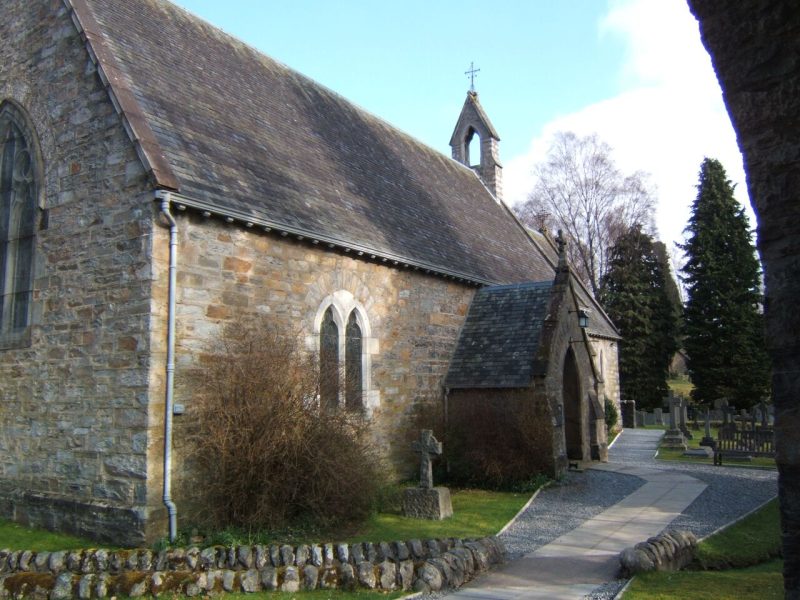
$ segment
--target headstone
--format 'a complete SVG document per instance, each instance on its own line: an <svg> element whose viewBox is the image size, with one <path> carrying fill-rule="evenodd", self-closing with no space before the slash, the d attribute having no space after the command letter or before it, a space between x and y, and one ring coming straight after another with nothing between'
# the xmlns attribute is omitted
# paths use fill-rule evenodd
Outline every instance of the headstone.
<svg viewBox="0 0 800 600"><path fill-rule="evenodd" d="M654 423L662 426L665 424L664 421L663 412L662 408L655 408L653 412L654 412L654 416L656 423Z"/></svg>
<svg viewBox="0 0 800 600"><path fill-rule="evenodd" d="M711 435L710 426L710 413L709 409L706 409L705 416L705 427L704 436L698 444L702 447L707 447L713 449L716 447L715 441Z"/></svg>
<svg viewBox="0 0 800 600"><path fill-rule="evenodd" d="M442 454L442 444L435 439L431 430L422 430L420 440L413 442L412 449L420 454L420 478L419 487L406 489L403 501L403 511L405 516L417 518L440 520L452 516L453 512L449 489L445 487L433 487L432 457Z"/></svg>
<svg viewBox="0 0 800 600"><path fill-rule="evenodd" d="M622 424L623 428L635 428L636 426L635 416L636 408L636 404L634 400L623 400L619 403L621 404L622 420Z"/></svg>
<svg viewBox="0 0 800 600"><path fill-rule="evenodd" d="M671 396L665 399L669 401L669 427L662 441L662 446L669 448L686 450L687 446L686 441L682 432L679 427L680 418L679 414L680 406L680 400L674 399Z"/></svg>
<svg viewBox="0 0 800 600"><path fill-rule="evenodd" d="M686 439L692 439L692 435L687 425L687 410L688 402L684 399L679 398L671 400L678 405L678 412L680 421L679 424L679 428L683 434Z"/></svg>
<svg viewBox="0 0 800 600"><path fill-rule="evenodd" d="M758 406L760 414L760 418L761 426L764 428L768 427L768 411L766 403L762 400Z"/></svg>

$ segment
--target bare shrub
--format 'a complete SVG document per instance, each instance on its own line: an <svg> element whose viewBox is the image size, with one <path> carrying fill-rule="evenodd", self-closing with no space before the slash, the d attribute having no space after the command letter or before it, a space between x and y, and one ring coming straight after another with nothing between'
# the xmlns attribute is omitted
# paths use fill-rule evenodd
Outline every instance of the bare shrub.
<svg viewBox="0 0 800 600"><path fill-rule="evenodd" d="M447 441L445 452L449 469L449 480L454 484L501 489L512 489L523 485L541 473L550 474L549 459L552 455L552 435L549 412L541 406L537 406L529 395L523 392L490 390L486 391L461 391L451 396L448 406Z"/></svg>
<svg viewBox="0 0 800 600"><path fill-rule="evenodd" d="M328 526L361 520L370 512L378 485L377 460L369 443L362 415L319 406L320 377L316 360L301 349L298 337L258 320L250 322L236 322L225 327L222 338L205 361L205 385L200 397L193 434L194 451L193 462L199 475L194 491L195 521L216 527L278 528L298 521Z"/></svg>

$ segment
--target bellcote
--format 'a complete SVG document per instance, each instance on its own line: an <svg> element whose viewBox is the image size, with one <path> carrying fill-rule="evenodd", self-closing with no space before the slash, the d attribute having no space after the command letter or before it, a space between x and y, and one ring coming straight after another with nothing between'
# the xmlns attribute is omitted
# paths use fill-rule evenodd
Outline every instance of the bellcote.
<svg viewBox="0 0 800 600"><path fill-rule="evenodd" d="M450 141L453 159L475 170L486 186L498 200L502 200L502 166L499 160L499 136L479 102L477 92L471 90L467 92L467 96Z"/></svg>

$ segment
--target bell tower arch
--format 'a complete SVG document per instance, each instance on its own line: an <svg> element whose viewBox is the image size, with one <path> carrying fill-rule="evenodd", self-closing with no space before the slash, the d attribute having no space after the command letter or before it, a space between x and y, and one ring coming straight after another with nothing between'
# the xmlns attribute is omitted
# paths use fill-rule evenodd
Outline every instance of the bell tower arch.
<svg viewBox="0 0 800 600"><path fill-rule="evenodd" d="M499 136L487 116L479 101L477 92L469 90L467 96L450 141L453 159L475 170L486 186L498 200L502 200L502 166L499 160Z"/></svg>

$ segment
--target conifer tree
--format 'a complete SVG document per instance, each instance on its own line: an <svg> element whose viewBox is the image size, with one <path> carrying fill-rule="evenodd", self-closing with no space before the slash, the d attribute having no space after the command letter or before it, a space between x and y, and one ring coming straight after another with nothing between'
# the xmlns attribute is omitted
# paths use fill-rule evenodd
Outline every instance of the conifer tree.
<svg viewBox="0 0 800 600"><path fill-rule="evenodd" d="M620 236L611 250L609 270L602 280L600 301L622 334L619 353L619 373L622 398L636 400L638 408L659 408L667 391L666 382L670 361L677 348L678 322L676 308L669 297L668 286L671 276L660 259L653 240L636 226Z"/></svg>
<svg viewBox="0 0 800 600"><path fill-rule="evenodd" d="M685 231L690 235L682 247L688 257L683 270L687 291L684 329L689 373L694 385L693 397L697 402L708 404L724 397L741 409L754 405L769 392L769 362L766 352L761 309L760 270L744 209L734 198L732 185L718 160L706 158L701 165L697 197L692 205L692 215Z"/></svg>

